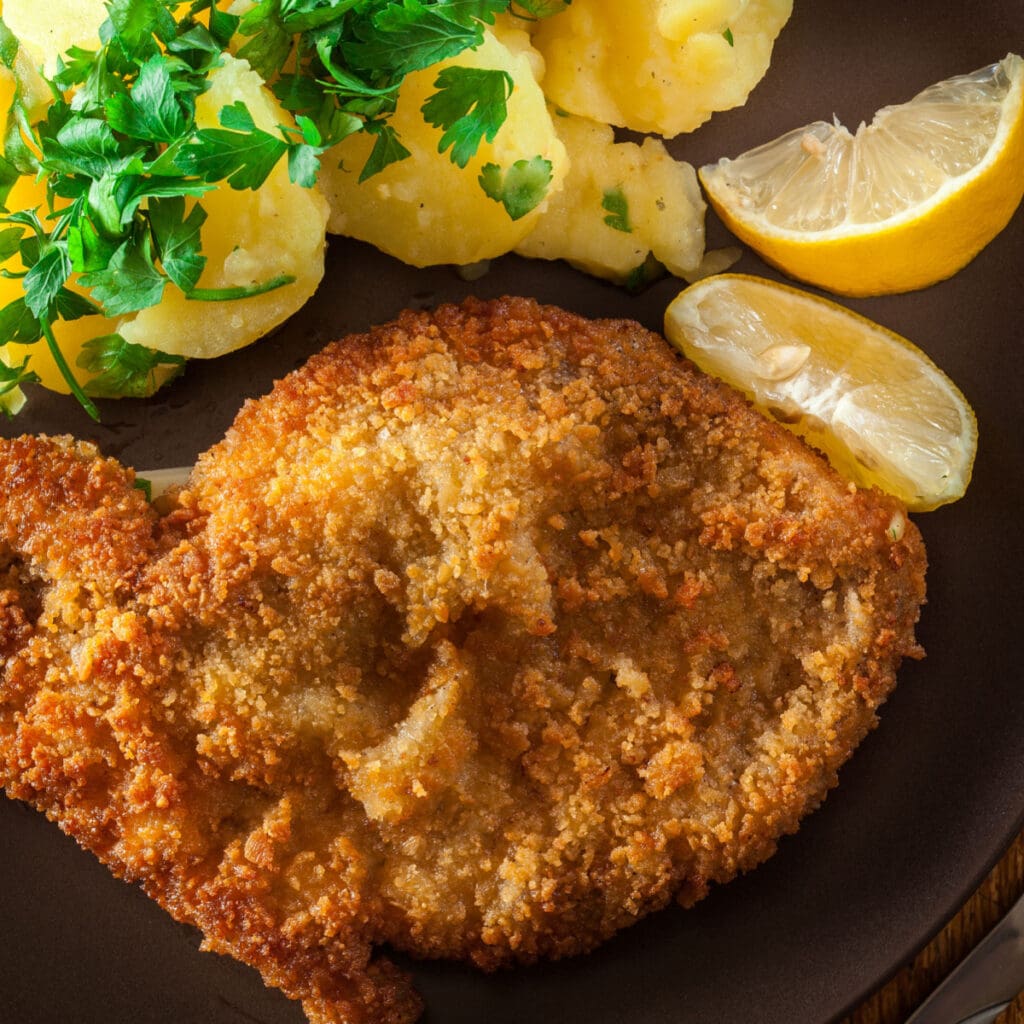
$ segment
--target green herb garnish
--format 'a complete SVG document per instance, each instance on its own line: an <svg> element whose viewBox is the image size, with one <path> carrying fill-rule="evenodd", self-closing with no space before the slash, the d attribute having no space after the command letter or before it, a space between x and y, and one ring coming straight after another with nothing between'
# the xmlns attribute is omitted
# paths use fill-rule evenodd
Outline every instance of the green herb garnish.
<svg viewBox="0 0 1024 1024"><path fill-rule="evenodd" d="M238 52L273 85L275 94L287 110L307 118L329 145L358 130L375 134L375 144L360 174L361 181L410 155L389 123L404 76L482 45L484 25L493 24L497 14L519 7L533 18L555 13L565 7L563 0L514 5L508 0L261 0L242 19L238 32L249 39ZM505 119L512 79L500 70L450 66L439 72L434 93L422 107L427 122L445 130L438 148L463 168L484 139L492 140ZM293 56L295 69L281 70Z"/></svg>
<svg viewBox="0 0 1024 1024"><path fill-rule="evenodd" d="M528 19L541 19L555 15L565 10L572 0L518 0L513 5L513 13Z"/></svg>
<svg viewBox="0 0 1024 1024"><path fill-rule="evenodd" d="M0 165L0 205L22 175L45 181L47 203L36 210L0 209L0 274L22 282L23 295L0 309L0 410L12 414L22 403L21 386L39 379L28 369L29 357L13 358L3 346L45 343L72 392L93 417L99 417L90 396L146 395L181 369L182 360L129 343L117 333L88 341L77 364L95 375L85 390L78 384L56 342L54 324L95 314L125 316L159 303L169 286L198 301L240 300L292 282L282 275L246 288L201 289L197 286L207 260L202 250L203 196L212 188L258 189L282 159L293 183L312 187L324 152L354 132L367 132L375 140L360 181L410 155L390 122L403 77L482 44L484 28L502 11L537 19L562 11L569 0L260 0L241 18L219 10L213 0L109 0L97 51L72 47L46 82L53 100L42 113L31 108L19 84L7 123ZM451 66L440 71L422 112L427 122L443 131L438 149L463 168L504 123L513 81L504 71ZM296 124L264 131L240 100L219 111L219 128L198 128L195 99L206 91L227 47L240 44L238 51L267 81ZM516 219L538 206L551 183L551 163L538 156L504 169L489 163L480 176L481 187ZM0 18L0 60L13 71L19 44Z"/></svg>
<svg viewBox="0 0 1024 1024"><path fill-rule="evenodd" d="M76 364L96 375L88 382L86 389L90 394L100 397L124 396L147 397L153 394L161 384L179 373L185 361L183 357L155 351L129 342L117 333L96 338L85 343Z"/></svg>
<svg viewBox="0 0 1024 1024"><path fill-rule="evenodd" d="M0 358L0 410L10 417L18 413L25 403L25 398L20 386L24 384L37 382L39 378L34 372L27 370L28 356L18 365L12 367Z"/></svg>
<svg viewBox="0 0 1024 1024"><path fill-rule="evenodd" d="M650 251L642 263L632 269L622 283L631 294L638 294L644 290L656 281L666 276L668 272L666 268Z"/></svg>
<svg viewBox="0 0 1024 1024"><path fill-rule="evenodd" d="M620 186L603 192L602 209L606 211L606 215L603 219L604 223L615 230L626 233L632 233L632 227L629 217L628 201Z"/></svg>
<svg viewBox="0 0 1024 1024"><path fill-rule="evenodd" d="M423 104L422 112L429 124L445 129L437 148L441 154L451 147L451 161L464 168L477 151L481 138L491 142L507 115L506 103L512 91L514 81L508 73L500 70L448 67L440 72L434 84L438 91Z"/></svg>
<svg viewBox="0 0 1024 1024"><path fill-rule="evenodd" d="M528 160L517 160L506 170L491 162L482 167L479 179L482 188L489 197L502 203L511 219L516 221L533 210L545 197L552 178L552 163L538 155Z"/></svg>

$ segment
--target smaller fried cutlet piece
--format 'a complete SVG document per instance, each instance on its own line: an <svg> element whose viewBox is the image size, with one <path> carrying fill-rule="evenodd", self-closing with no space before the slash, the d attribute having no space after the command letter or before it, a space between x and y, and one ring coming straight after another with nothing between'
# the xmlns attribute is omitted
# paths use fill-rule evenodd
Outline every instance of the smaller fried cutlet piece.
<svg viewBox="0 0 1024 1024"><path fill-rule="evenodd" d="M836 771L875 722L902 656L919 656L912 632L924 594L925 555L919 534L895 499L853 487L801 442L682 360L658 337L629 321L591 321L520 298L404 313L395 323L338 342L242 411L225 439L203 456L174 507L160 519L131 488L131 476L84 445L29 439L1 444L0 777L10 795L30 801L179 918L203 928L208 946L253 964L319 1023L411 1021L419 1006L406 978L373 950L386 942L420 956L467 957L485 968L584 951L675 897L685 903L763 860L836 781Z"/></svg>

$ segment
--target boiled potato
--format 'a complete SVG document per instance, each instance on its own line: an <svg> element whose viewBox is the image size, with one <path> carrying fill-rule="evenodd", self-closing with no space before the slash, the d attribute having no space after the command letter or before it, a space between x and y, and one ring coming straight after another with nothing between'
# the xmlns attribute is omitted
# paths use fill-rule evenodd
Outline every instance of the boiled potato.
<svg viewBox="0 0 1024 1024"><path fill-rule="evenodd" d="M108 18L104 0L46 0L45 4L37 0L3 0L2 11L4 21L28 54L35 67L42 67L47 75L55 73L58 57L74 45L93 50L99 47L99 26Z"/></svg>
<svg viewBox="0 0 1024 1024"><path fill-rule="evenodd" d="M502 204L488 197L477 182L482 166L493 162L506 169L517 161L540 155L553 164L553 178L547 196L555 195L568 168L564 147L557 137L532 69L528 37L521 31L507 33L503 41L488 30L482 45L441 64L409 75L403 83L392 123L412 157L394 164L360 184L357 180L374 143L365 133L349 137L323 157L320 182L331 208L329 231L362 239L412 265L469 264L508 252L531 230L544 205L513 221ZM437 153L442 131L426 123L419 109L434 92L438 72L446 65L501 69L512 75L515 85L508 106L508 117L492 143L483 140L476 155L463 170L452 162L448 153Z"/></svg>
<svg viewBox="0 0 1024 1024"><path fill-rule="evenodd" d="M648 138L641 144L615 143L612 127L574 116L561 116L554 122L570 156L571 168L561 192L555 196L531 233L515 249L521 255L551 259L561 258L594 275L625 283L640 271L650 253L677 276L687 277L697 271L704 253L704 205L694 170L690 165L673 160L660 141Z"/></svg>
<svg viewBox="0 0 1024 1024"><path fill-rule="evenodd" d="M695 129L717 111L741 105L769 66L773 42L792 11L792 0L653 0L640 4L625 4L617 0L575 0L565 11L538 24L532 39L548 65L543 86L549 99L567 111L600 121L669 137Z"/></svg>
<svg viewBox="0 0 1024 1024"><path fill-rule="evenodd" d="M295 282L259 296L239 300L208 302L188 300L173 284L166 287L163 301L130 317L120 325L120 334L133 343L188 357L214 357L249 344L275 328L309 299L323 275L327 205L318 191L291 184L283 159L258 191L236 191L223 184L200 200L209 217L202 228L203 251L209 260L197 287L207 289L256 285L279 275L294 275ZM246 62L224 55L224 64L211 75L209 90L197 99L196 114L199 127L216 127L220 110L238 100L245 102L257 126L277 135L277 124L288 123L289 117Z"/></svg>

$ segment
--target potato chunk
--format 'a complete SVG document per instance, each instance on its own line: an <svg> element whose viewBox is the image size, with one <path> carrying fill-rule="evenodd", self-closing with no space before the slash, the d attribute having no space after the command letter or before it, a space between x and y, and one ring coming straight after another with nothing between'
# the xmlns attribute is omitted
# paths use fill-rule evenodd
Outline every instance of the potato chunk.
<svg viewBox="0 0 1024 1024"><path fill-rule="evenodd" d="M614 0L575 0L564 12L540 22L532 40L548 64L543 86L550 100L570 112L615 125L671 137L696 128L717 111L741 105L768 68L774 40L791 13L792 0L653 0L640 4L627 4Z"/></svg>
<svg viewBox="0 0 1024 1024"><path fill-rule="evenodd" d="M530 231L544 205L513 221L502 204L488 197L477 182L482 166L494 162L504 169L538 155L552 162L553 177L547 196L556 193L568 168L564 148L556 135L542 93L533 73L528 38L523 31L504 33L501 41L488 30L483 44L474 51L466 51L441 64L410 75L403 82L392 123L412 157L389 166L361 184L357 180L374 142L365 134L352 136L324 155L320 182L331 208L328 230L367 241L406 262L417 266L472 263L508 252ZM448 153L437 153L442 131L425 123L419 108L436 91L434 83L441 68L452 65L505 70L514 78L514 88L508 103L508 117L491 144L484 140L464 170L452 163Z"/></svg>
<svg viewBox="0 0 1024 1024"><path fill-rule="evenodd" d="M704 204L693 167L673 159L660 141L648 138L642 144L614 142L612 127L582 118L566 116L557 118L555 124L570 156L571 168L563 188L516 250L521 255L550 259L563 258L591 274L625 283L641 271L650 253L677 276L686 277L696 272L704 254Z"/></svg>
<svg viewBox="0 0 1024 1024"><path fill-rule="evenodd" d="M74 45L95 50L99 45L99 28L108 16L104 0L46 0L45 4L37 0L3 0L3 20L19 41L36 68L41 67L50 76L55 72L58 57Z"/></svg>

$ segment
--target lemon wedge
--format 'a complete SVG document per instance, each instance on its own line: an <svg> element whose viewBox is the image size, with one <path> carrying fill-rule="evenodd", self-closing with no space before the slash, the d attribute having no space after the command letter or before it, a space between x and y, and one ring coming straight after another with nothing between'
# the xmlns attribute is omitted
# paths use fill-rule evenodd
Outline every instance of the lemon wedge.
<svg viewBox="0 0 1024 1024"><path fill-rule="evenodd" d="M870 295L909 291L946 279L966 264L1008 223L1024 193L1024 60L1011 53L1000 63L935 84L903 105L886 107L853 135L841 125L820 121L792 131L733 160L725 159L702 168L699 175L712 205L728 228L769 262L794 277L845 295Z"/></svg>
<svg viewBox="0 0 1024 1024"><path fill-rule="evenodd" d="M875 485L901 499L913 511L929 510L962 497L969 482L977 445L977 424L972 409L956 386L923 352L906 339L834 303L784 285L745 275L719 275L699 282L680 293L665 311L666 336L703 370L726 381L825 454L839 471L861 486Z"/></svg>

